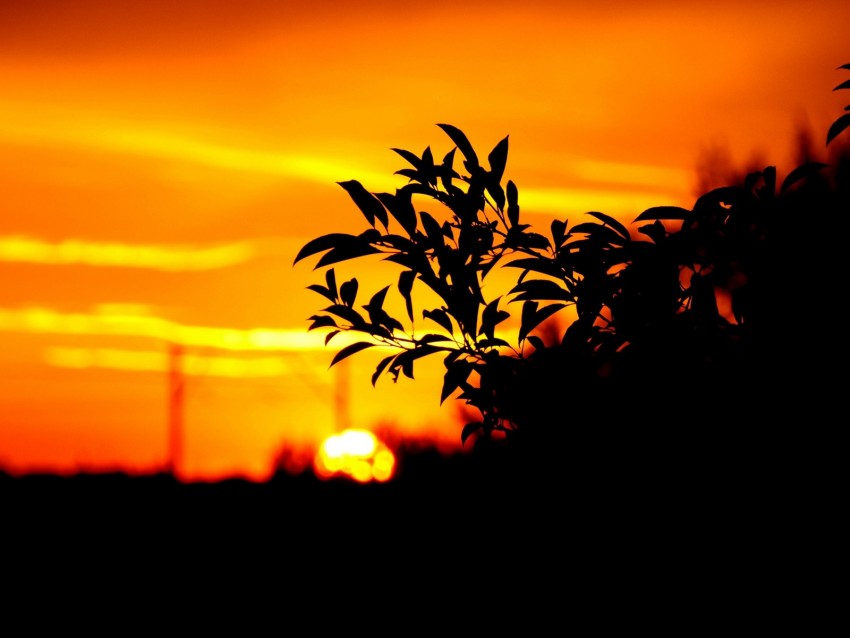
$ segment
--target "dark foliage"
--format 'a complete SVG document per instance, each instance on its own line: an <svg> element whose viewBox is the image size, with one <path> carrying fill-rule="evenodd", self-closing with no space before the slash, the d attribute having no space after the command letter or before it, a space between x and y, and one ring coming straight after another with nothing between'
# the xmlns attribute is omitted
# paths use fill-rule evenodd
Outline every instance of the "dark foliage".
<svg viewBox="0 0 850 638"><path fill-rule="evenodd" d="M675 472L702 471L711 463L752 467L754 455L773 467L786 464L785 453L808 454L801 432L811 441L834 394L835 337L831 334L841 237L850 199L847 163L805 162L780 179L773 165L747 175L743 182L714 189L698 197L691 209L660 205L641 212L629 226L600 211L587 212L579 222L554 221L543 235L522 219L518 187L505 177L509 137L498 142L483 163L464 133L453 125L438 124L454 145L439 161L428 147L421 155L393 148L410 165L396 172L409 180L393 193L372 193L355 180L340 182L369 224L360 235L332 233L307 242L294 261L321 254L315 268L327 267L324 283L309 286L330 303L311 318L310 329L330 328L326 343L345 330L362 334L363 339L338 351L332 363L379 344L396 350L380 362L372 377L373 386L381 375L413 377L416 360L441 356L445 367L442 401L454 396L481 414L462 428L461 437L481 444L504 439L537 455L558 454L562 467L634 467L636 457L644 474L654 466ZM337 284L334 264L377 253L401 268L395 289L404 301L406 316L392 317L383 307L390 285L359 304L357 279ZM516 284L502 295L490 296L484 282L496 266L517 270ZM572 310L571 318L554 340L543 340L543 328ZM426 286L439 301L420 310L414 307L415 287ZM507 339L498 328L511 317L519 318L516 339ZM827 144L850 125L845 114L830 127Z"/></svg>

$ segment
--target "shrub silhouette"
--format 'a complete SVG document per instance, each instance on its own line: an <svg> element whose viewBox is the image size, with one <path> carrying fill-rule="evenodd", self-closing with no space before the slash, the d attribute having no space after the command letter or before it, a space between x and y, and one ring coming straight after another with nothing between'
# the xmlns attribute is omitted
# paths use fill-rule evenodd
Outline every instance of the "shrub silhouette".
<svg viewBox="0 0 850 638"><path fill-rule="evenodd" d="M465 134L454 125L437 124L454 145L438 162L429 146L420 154L393 148L409 165L396 172L409 181L393 193L371 192L356 180L339 182L369 224L361 234L330 233L307 242L294 262L321 254L314 268L326 268L324 283L308 286L330 303L310 319L310 329L329 329L326 344L341 332L357 332L364 338L337 351L331 365L377 344L394 350L380 361L371 378L374 386L381 375L413 377L417 359L442 356L445 370L440 402L454 396L481 415L462 426L461 439L482 442L498 439L537 451L587 450L589 442L601 445L608 454L656 451L656 459L675 449L699 449L705 458L717 452L764 446L765 432L775 442L786 430L770 417L770 408L780 409L786 424L812 420L813 407L828 385L825 347L812 348L812 340L824 330L826 293L839 247L832 226L849 211L846 161L837 168L815 160L796 167L780 181L773 165L747 175L742 183L713 189L697 198L692 209L660 205L641 212L629 226L602 212L590 211L577 223L555 220L543 235L522 218L519 190L512 180L504 181L510 138L501 139L483 162ZM334 264L377 254L401 269L396 284L383 287L361 303L357 278L338 284ZM495 267L516 269L516 283L505 293L489 297L484 283ZM406 316L394 317L383 308L391 287L403 298ZM571 310L573 315L556 338L544 340L542 329ZM850 125L850 114L842 115L829 129L827 145ZM437 302L415 309L418 286L429 288ZM500 329L512 317L519 322L516 338L509 340Z"/></svg>

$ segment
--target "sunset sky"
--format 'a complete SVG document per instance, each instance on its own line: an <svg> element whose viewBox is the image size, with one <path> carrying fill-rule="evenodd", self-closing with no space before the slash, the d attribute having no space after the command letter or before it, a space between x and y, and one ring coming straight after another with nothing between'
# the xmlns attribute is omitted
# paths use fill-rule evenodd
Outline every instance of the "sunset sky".
<svg viewBox="0 0 850 638"><path fill-rule="evenodd" d="M733 165L774 164L782 176L794 166L795 137L805 128L821 150L828 126L842 113L847 97L831 90L848 76L836 68L850 61L850 4L846 0L685 3L670 0L571 2L343 2L245 1L5 0L0 3L0 468L10 472L100 470L154 471L168 462L170 347L180 345L185 376L179 475L187 479L268 476L278 450L309 450L345 425L369 429L392 426L397 433L459 444L460 428L455 404L439 405L439 367L423 366L416 381L382 378L374 390L369 380L376 357L355 357L342 369L327 369L336 347L324 348L322 333L306 333L307 318L322 307L322 298L305 288L323 279L310 259L293 266L294 255L307 240L331 231L360 231L364 220L338 182L356 178L372 191L389 191L405 181L392 173L405 165L392 147L444 156L452 143L435 124L448 122L462 129L483 155L507 134L511 136L506 178L516 182L525 221L546 228L553 217L575 221L589 210L603 211L627 222L652 205L693 205L699 167L711 156L727 156ZM363 289L374 291L397 277L397 270L376 264L355 269Z"/></svg>

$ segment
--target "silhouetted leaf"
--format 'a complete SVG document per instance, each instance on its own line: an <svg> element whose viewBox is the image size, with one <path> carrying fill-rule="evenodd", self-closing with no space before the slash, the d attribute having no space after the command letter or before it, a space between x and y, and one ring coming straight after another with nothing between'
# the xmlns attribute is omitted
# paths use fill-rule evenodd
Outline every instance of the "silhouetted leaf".
<svg viewBox="0 0 850 638"><path fill-rule="evenodd" d="M337 283L334 268L330 268L326 270L325 277L326 282L328 290L333 293L334 297L331 301L335 301L336 298L338 298L339 294L337 287Z"/></svg>
<svg viewBox="0 0 850 638"><path fill-rule="evenodd" d="M326 298L332 303L336 302L336 296L327 288L318 284L312 284L306 287L311 290L320 294Z"/></svg>
<svg viewBox="0 0 850 638"><path fill-rule="evenodd" d="M653 223L644 225L638 228L638 232L647 236L656 243L660 243L667 235L667 228L660 222L662 221L656 219Z"/></svg>
<svg viewBox="0 0 850 638"><path fill-rule="evenodd" d="M495 146L488 156L491 177L495 184L500 183L503 176L508 154L509 136L506 136Z"/></svg>
<svg viewBox="0 0 850 638"><path fill-rule="evenodd" d="M376 196L384 206L408 234L412 236L414 234L417 224L417 216L411 200L411 195L412 191L407 186L397 190L395 194L385 193L377 193Z"/></svg>
<svg viewBox="0 0 850 638"><path fill-rule="evenodd" d="M488 178L486 189L493 199L497 209L500 211L504 210L505 204L505 194L500 184L490 177Z"/></svg>
<svg viewBox="0 0 850 638"><path fill-rule="evenodd" d="M465 424L462 430L461 436L461 440L462 444L465 444L466 440L476 432L480 430L483 426L483 422L477 421L479 422L470 422Z"/></svg>
<svg viewBox="0 0 850 638"><path fill-rule="evenodd" d="M482 313L481 322L478 334L483 334L492 339L494 335L495 326L500 322L505 320L511 315L504 311L499 312L498 308L498 304L502 296L496 298L486 305Z"/></svg>
<svg viewBox="0 0 850 638"><path fill-rule="evenodd" d="M446 365L447 369L444 376L440 399L441 405L457 388L466 383L468 378L472 371L472 366L467 360L458 360Z"/></svg>
<svg viewBox="0 0 850 638"><path fill-rule="evenodd" d="M635 218L634 222L652 220L683 220L692 214L692 211L681 207L671 206L655 206L647 209Z"/></svg>
<svg viewBox="0 0 850 638"><path fill-rule="evenodd" d="M389 285L384 287L374 294L370 300L369 304L363 307L369 309L382 309L385 298L390 286Z"/></svg>
<svg viewBox="0 0 850 638"><path fill-rule="evenodd" d="M847 80L836 86L833 90L839 90L846 89L850 88L850 80Z"/></svg>
<svg viewBox="0 0 850 638"><path fill-rule="evenodd" d="M324 311L335 315L350 322L354 326L361 327L365 325L365 319L354 309L341 304L334 304L324 309Z"/></svg>
<svg viewBox="0 0 850 638"><path fill-rule="evenodd" d="M510 344L506 341L500 338L493 337L489 337L484 339L477 341L477 346L483 349L487 348L506 347L510 347Z"/></svg>
<svg viewBox="0 0 850 638"><path fill-rule="evenodd" d="M407 160L417 171L421 169L421 162L420 158L413 153L407 150L396 148L391 148L391 150L397 153Z"/></svg>
<svg viewBox="0 0 850 638"><path fill-rule="evenodd" d="M783 181L780 191L783 193L795 183L802 179L810 177L829 165L821 162L808 162L793 169L786 177Z"/></svg>
<svg viewBox="0 0 850 638"><path fill-rule="evenodd" d="M352 199L364 215L369 223L374 227L376 218L386 227L388 222L387 214L384 208L374 195L365 189L359 181L355 180L338 182L349 194Z"/></svg>
<svg viewBox="0 0 850 638"><path fill-rule="evenodd" d="M443 232L440 224L427 212L423 211L419 213L426 235L434 247L439 247L444 245Z"/></svg>
<svg viewBox="0 0 850 638"><path fill-rule="evenodd" d="M468 169L472 173L472 168L479 166L477 155L464 133L458 128L448 124L437 124L450 138L461 152L465 158L468 164Z"/></svg>
<svg viewBox="0 0 850 638"><path fill-rule="evenodd" d="M394 174L402 175L411 179L417 179L420 177L420 173L414 169L405 168L405 169L396 170Z"/></svg>
<svg viewBox="0 0 850 638"><path fill-rule="evenodd" d="M331 367L337 363L350 356L367 348L374 347L377 343L367 342L356 342L341 349L333 358L330 365Z"/></svg>
<svg viewBox="0 0 850 638"><path fill-rule="evenodd" d="M326 253L321 257L314 268L315 269L332 264L371 254L382 252L378 249L365 242L359 241L353 241L343 245L337 246Z"/></svg>
<svg viewBox="0 0 850 638"><path fill-rule="evenodd" d="M423 317L432 320L445 329L451 334L454 334L451 319L445 311L441 309L435 309L431 310L423 310Z"/></svg>
<svg viewBox="0 0 850 638"><path fill-rule="evenodd" d="M555 247L558 248L562 245L566 235L567 224L565 221L557 220L553 220L550 225L550 230L553 237L553 242Z"/></svg>
<svg viewBox="0 0 850 638"><path fill-rule="evenodd" d="M326 335L324 343L325 343L326 347L332 339L336 336L342 332L340 329L332 331Z"/></svg>
<svg viewBox="0 0 850 638"><path fill-rule="evenodd" d="M313 323L308 327L308 331L323 327L338 327L334 319L331 317L324 315L314 315L309 318Z"/></svg>
<svg viewBox="0 0 850 638"><path fill-rule="evenodd" d="M626 240L630 240L630 234L626 227L619 221L609 215L599 212L594 211L586 213L589 215L601 221L606 225L610 227Z"/></svg>
<svg viewBox="0 0 850 638"><path fill-rule="evenodd" d="M350 280L343 283L340 289L340 299L344 305L351 307L355 302L358 289L358 282L356 278Z"/></svg>
<svg viewBox="0 0 850 638"><path fill-rule="evenodd" d="M430 343L440 342L453 341L450 337L433 333L428 333L422 337L417 340L417 343L423 344Z"/></svg>
<svg viewBox="0 0 850 638"><path fill-rule="evenodd" d="M379 376L386 368L392 360L396 358L397 354L392 354L382 359L378 364L376 368L371 377L371 382L374 387Z"/></svg>
<svg viewBox="0 0 850 638"><path fill-rule="evenodd" d="M850 126L850 113L846 113L837 119L830 127L827 134L827 139L826 143L828 144L838 135Z"/></svg>
<svg viewBox="0 0 850 638"><path fill-rule="evenodd" d="M521 322L519 333L519 340L522 341L527 337L530 332L546 319L566 306L566 304L552 304L539 309L537 302L528 300L523 303Z"/></svg>
<svg viewBox="0 0 850 638"><path fill-rule="evenodd" d="M415 272L411 270L407 270L400 273L398 283L398 288L406 303L406 309L410 320L413 321L413 317L412 300L411 296L412 286L416 276Z"/></svg>
<svg viewBox="0 0 850 638"><path fill-rule="evenodd" d="M344 233L331 233L316 238L306 243L299 251L294 260L294 264L305 258L324 251L331 249L344 242L349 241L357 236Z"/></svg>
<svg viewBox="0 0 850 638"><path fill-rule="evenodd" d="M530 258L514 259L506 263L504 267L521 268L528 271L549 275L559 280L563 275L563 269L556 263L548 259Z"/></svg>
<svg viewBox="0 0 850 638"><path fill-rule="evenodd" d="M535 335L530 335L527 337L527 341L532 344L535 350L541 350L545 348L545 345L541 338Z"/></svg>
<svg viewBox="0 0 850 638"><path fill-rule="evenodd" d="M521 282L511 289L510 294L514 294L515 296L510 303L525 300L554 300L568 302L573 301L573 295L561 285L550 280L542 279L535 279Z"/></svg>
<svg viewBox="0 0 850 638"><path fill-rule="evenodd" d="M455 149L453 149L445 155L439 172L442 185L448 192L452 187L452 179L455 177L459 177L453 168L453 164Z"/></svg>
<svg viewBox="0 0 850 638"><path fill-rule="evenodd" d="M507 200L507 217L511 226L515 226L519 223L520 209L518 202L518 191L516 186L513 181L509 180L507 184L506 192Z"/></svg>

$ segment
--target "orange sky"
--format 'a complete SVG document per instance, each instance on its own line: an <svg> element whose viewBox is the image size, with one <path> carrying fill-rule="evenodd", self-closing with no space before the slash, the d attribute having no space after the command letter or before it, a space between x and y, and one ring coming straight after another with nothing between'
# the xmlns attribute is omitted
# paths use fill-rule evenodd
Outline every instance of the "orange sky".
<svg viewBox="0 0 850 638"><path fill-rule="evenodd" d="M454 405L439 406L439 368L422 367L418 381L380 379L377 391L368 383L375 357L352 358L348 410L340 417L334 403L341 387L319 334L304 335L308 316L320 308L322 299L304 288L320 279L308 263L291 264L302 243L331 230L360 230L361 217L337 182L356 178L374 192L402 185L391 173L404 165L391 146L443 155L451 146L435 123L454 123L484 152L510 134L507 176L518 184L522 209L530 224L600 210L628 221L650 205L694 203L695 169L710 149L725 149L736 164L759 158L785 173L793 167L793 139L802 124L819 144L847 101L831 89L847 78L835 69L849 60L850 3L844 2L719 2L695 8L667 1L572 3L543 2L395 3L373 0L349 3L254 0L227 2L4 0L0 12L0 466L8 471L106 469L149 471L165 464L168 452L168 343L181 342L187 352L182 477L213 478L232 474L263 478L281 446L310 448L345 422L362 428L392 422L403 432L460 440ZM388 270L357 271L363 288L375 290Z"/></svg>

